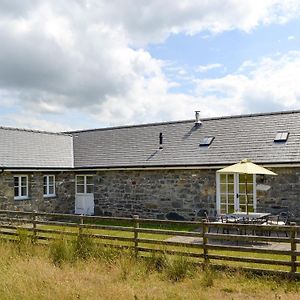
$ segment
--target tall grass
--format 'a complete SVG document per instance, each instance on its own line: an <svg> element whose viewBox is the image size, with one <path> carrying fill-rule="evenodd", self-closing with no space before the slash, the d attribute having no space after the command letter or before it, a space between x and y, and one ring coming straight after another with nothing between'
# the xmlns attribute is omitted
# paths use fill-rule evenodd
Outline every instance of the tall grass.
<svg viewBox="0 0 300 300"><path fill-rule="evenodd" d="M300 282L295 281L291 282L282 278L250 276L237 272L219 272L209 269L202 271L202 269L193 267L184 257L171 257L164 254L154 254L147 259L137 258L128 251L121 251L95 244L80 238L71 240L60 239L49 246L41 246L25 242L28 251L34 255L25 255L16 247L16 243L0 241L0 251L1 255L0 266L0 299L123 299L198 299L202 300L211 299L234 299L239 300L244 299L299 299ZM17 243L23 243L23 239L21 238Z"/></svg>

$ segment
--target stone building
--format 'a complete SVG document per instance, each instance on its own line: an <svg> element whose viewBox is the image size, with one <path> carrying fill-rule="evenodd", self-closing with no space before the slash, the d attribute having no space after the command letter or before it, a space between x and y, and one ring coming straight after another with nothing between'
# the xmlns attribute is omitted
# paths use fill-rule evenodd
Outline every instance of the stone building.
<svg viewBox="0 0 300 300"><path fill-rule="evenodd" d="M292 213L295 219L300 219L300 111L271 113L200 119L198 114L194 120L87 130L64 133L53 133L0 127L0 208L5 209L16 209L71 213L80 213L112 216L130 216L138 213L141 217L179 219L197 219L207 212L210 216L245 209L245 178L236 174L219 175L215 172L221 168L247 158L276 172L279 176L270 176L254 175L248 176L248 189L250 210L276 213L287 211Z"/></svg>

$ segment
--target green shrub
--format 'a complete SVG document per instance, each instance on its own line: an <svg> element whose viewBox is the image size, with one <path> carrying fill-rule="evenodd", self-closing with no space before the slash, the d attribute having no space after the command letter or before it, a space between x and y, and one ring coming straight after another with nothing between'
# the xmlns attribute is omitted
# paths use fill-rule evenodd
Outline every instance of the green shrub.
<svg viewBox="0 0 300 300"><path fill-rule="evenodd" d="M32 247L32 235L26 229L22 228L18 228L17 231L17 248L19 253L22 253L22 255L27 254L32 254L34 247Z"/></svg>
<svg viewBox="0 0 300 300"><path fill-rule="evenodd" d="M215 274L216 273L209 269L207 269L204 273L201 281L201 285L206 288L209 288L213 286L214 284Z"/></svg>
<svg viewBox="0 0 300 300"><path fill-rule="evenodd" d="M100 245L100 244L95 247L94 256L96 258L98 258L106 263L110 264L114 263L122 256L127 254L126 251L124 255L124 251L126 250L117 249L119 248L112 247L105 245Z"/></svg>
<svg viewBox="0 0 300 300"><path fill-rule="evenodd" d="M160 272L167 267L168 263L166 255L164 253L160 253L152 252L150 257L149 258L148 257L146 262L147 270L150 271L158 271Z"/></svg>
<svg viewBox="0 0 300 300"><path fill-rule="evenodd" d="M74 253L76 258L79 259L83 259L85 260L91 257L95 256L95 247L93 239L88 236L79 234L74 242L73 247L74 245Z"/></svg>
<svg viewBox="0 0 300 300"><path fill-rule="evenodd" d="M74 252L73 243L65 238L66 237L61 236L60 238L53 241L50 245L49 250L49 254L52 261L55 265L60 266L65 262L70 262L74 261L74 256L75 258Z"/></svg>
<svg viewBox="0 0 300 300"><path fill-rule="evenodd" d="M167 277L168 278L172 281L177 282L175 281L180 281L182 280L189 275L194 272L194 267L189 263L187 258L183 256L177 256L172 259L168 259L166 267L165 270Z"/></svg>

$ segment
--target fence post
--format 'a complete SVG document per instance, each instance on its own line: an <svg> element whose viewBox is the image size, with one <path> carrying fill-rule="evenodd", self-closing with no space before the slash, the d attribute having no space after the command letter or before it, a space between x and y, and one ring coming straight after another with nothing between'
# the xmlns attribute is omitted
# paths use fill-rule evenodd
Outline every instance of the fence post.
<svg viewBox="0 0 300 300"><path fill-rule="evenodd" d="M291 222L290 224L292 227L290 232L291 242L291 264L292 262L291 268L291 272L292 274L296 273L297 269L296 263L297 257L295 254L295 252L297 249L297 244L295 240L296 238L297 233L295 225L297 224L295 222Z"/></svg>
<svg viewBox="0 0 300 300"><path fill-rule="evenodd" d="M82 233L83 227L82 225L84 224L84 220L83 215L80 215L80 222L78 226L79 227L78 231L79 237Z"/></svg>
<svg viewBox="0 0 300 300"><path fill-rule="evenodd" d="M36 228L37 224L36 223L36 211L35 209L32 213L32 227L33 231L32 242L36 242L37 238L37 233Z"/></svg>
<svg viewBox="0 0 300 300"><path fill-rule="evenodd" d="M139 216L137 215L133 215L134 229L134 246L135 256L137 259L138 255L138 236L139 220Z"/></svg>
<svg viewBox="0 0 300 300"><path fill-rule="evenodd" d="M207 266L209 261L208 256L208 251L207 247L208 239L206 235L208 232L208 226L206 221L207 221L206 219L202 219L202 225L203 241L203 249L204 263L203 267L206 268Z"/></svg>

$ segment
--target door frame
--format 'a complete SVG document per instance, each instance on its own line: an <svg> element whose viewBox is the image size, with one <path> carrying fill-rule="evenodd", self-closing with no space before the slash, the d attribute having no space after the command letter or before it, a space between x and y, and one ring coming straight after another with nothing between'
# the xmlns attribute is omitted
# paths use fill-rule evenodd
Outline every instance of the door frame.
<svg viewBox="0 0 300 300"><path fill-rule="evenodd" d="M239 202L239 176L242 174L236 173L227 173L232 175L234 175L234 207L236 211L240 211ZM221 188L220 175L222 174L216 173L216 203L217 215L221 214L221 191L220 186ZM257 175L253 174L253 211L256 212L257 205L256 186L256 176Z"/></svg>

